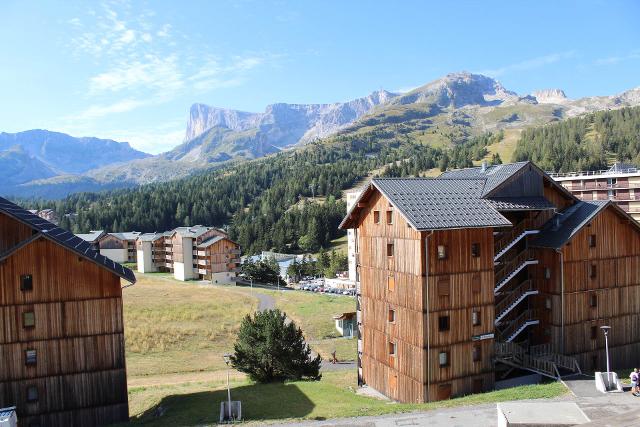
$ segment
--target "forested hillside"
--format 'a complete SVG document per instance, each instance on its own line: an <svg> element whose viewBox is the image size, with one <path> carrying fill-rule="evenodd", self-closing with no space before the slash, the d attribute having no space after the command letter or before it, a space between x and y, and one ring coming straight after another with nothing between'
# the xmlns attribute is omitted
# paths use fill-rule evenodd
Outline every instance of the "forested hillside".
<svg viewBox="0 0 640 427"><path fill-rule="evenodd" d="M175 181L104 193L83 193L75 194L55 203L55 209L63 218L61 225L76 232L98 229L114 230L161 231L184 225L202 224L228 228L233 238L241 244L245 253L253 253L270 249L281 251L314 251L328 245L329 241L344 233L336 229L346 212L345 204L341 200L343 190L349 188L375 170L386 176L400 176L415 175L435 167L464 167L486 155L486 145L499 140L499 135L479 137L452 149L433 148L410 142L378 143L372 135L356 138L338 138L322 144L312 144L302 149ZM51 206L52 202L22 202L33 207ZM71 212L78 214L72 221L63 215Z"/></svg>
<svg viewBox="0 0 640 427"><path fill-rule="evenodd" d="M636 107L594 113L548 125L524 130L513 155L515 161L531 160L547 171L562 172L605 169L607 165L616 160L640 164L640 108Z"/></svg>

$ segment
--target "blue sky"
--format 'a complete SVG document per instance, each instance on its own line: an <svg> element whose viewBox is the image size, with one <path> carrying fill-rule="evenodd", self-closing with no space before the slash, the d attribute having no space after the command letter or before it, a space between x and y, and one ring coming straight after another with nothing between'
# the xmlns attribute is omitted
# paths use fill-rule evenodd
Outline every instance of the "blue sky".
<svg viewBox="0 0 640 427"><path fill-rule="evenodd" d="M121 1L83 2L74 0L33 2L4 0L0 5L0 131L13 132L35 128L63 131L76 136L93 136L128 141L136 148L155 154L181 143L192 102L259 112L273 102L320 103L343 101L365 95L376 89L408 90L451 72L465 70L494 76L509 89L524 94L540 88L563 88L570 98L618 93L640 85L640 2L598 1L503 2L473 1L444 2L408 1L399 2L326 0L320 1Z"/></svg>

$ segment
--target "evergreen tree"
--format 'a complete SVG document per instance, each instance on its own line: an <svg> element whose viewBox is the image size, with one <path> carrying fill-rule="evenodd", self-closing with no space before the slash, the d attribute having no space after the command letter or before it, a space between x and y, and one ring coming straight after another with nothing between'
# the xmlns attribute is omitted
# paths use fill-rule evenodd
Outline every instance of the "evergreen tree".
<svg viewBox="0 0 640 427"><path fill-rule="evenodd" d="M252 380L263 383L279 381L309 379L318 381L321 377L320 371L321 359L319 355L313 358L309 347L305 342L302 330L296 326L293 321L287 320L286 315L277 309L256 312L253 317L247 315L242 321L231 359L232 366L236 369L249 375Z"/></svg>

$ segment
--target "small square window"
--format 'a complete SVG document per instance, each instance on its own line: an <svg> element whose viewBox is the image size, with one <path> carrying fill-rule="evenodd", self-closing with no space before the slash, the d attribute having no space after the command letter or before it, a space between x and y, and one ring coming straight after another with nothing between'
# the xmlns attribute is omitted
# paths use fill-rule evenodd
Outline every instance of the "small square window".
<svg viewBox="0 0 640 427"><path fill-rule="evenodd" d="M550 310L552 309L552 301L550 297L546 297L545 300L545 309Z"/></svg>
<svg viewBox="0 0 640 427"><path fill-rule="evenodd" d="M394 255L394 244L392 243L388 243L386 247L387 248L386 251L388 257L393 257Z"/></svg>
<svg viewBox="0 0 640 427"><path fill-rule="evenodd" d="M481 320L480 309L478 308L472 310L472 325L475 326L480 326L481 324Z"/></svg>
<svg viewBox="0 0 640 427"><path fill-rule="evenodd" d="M440 316L438 319L439 331L448 331L449 329L449 316Z"/></svg>
<svg viewBox="0 0 640 427"><path fill-rule="evenodd" d="M589 237L589 247L596 247L596 236L595 234L591 234Z"/></svg>
<svg viewBox="0 0 640 427"><path fill-rule="evenodd" d="M374 211L373 214L374 222L375 224L379 224L380 222L380 212L378 211Z"/></svg>
<svg viewBox="0 0 640 427"><path fill-rule="evenodd" d="M35 327L35 314L32 310L28 312L23 312L23 327L26 328Z"/></svg>
<svg viewBox="0 0 640 427"><path fill-rule="evenodd" d="M29 386L27 389L27 402L37 402L38 400L38 390L37 386Z"/></svg>
<svg viewBox="0 0 640 427"><path fill-rule="evenodd" d="M597 307L597 294L594 293L590 295L590 306L593 307Z"/></svg>
<svg viewBox="0 0 640 427"><path fill-rule="evenodd" d="M437 248L437 255L438 259L443 260L441 259L446 259L447 255L446 250L446 246L444 245L438 245Z"/></svg>
<svg viewBox="0 0 640 427"><path fill-rule="evenodd" d="M395 310L391 309L389 309L388 312L388 321L391 323L395 322L396 318L396 314Z"/></svg>
<svg viewBox="0 0 640 427"><path fill-rule="evenodd" d="M597 276L597 266L595 264L591 264L590 269L590 278L596 278Z"/></svg>
<svg viewBox="0 0 640 427"><path fill-rule="evenodd" d="M544 272L544 276L547 280L551 278L551 269L549 267L545 267Z"/></svg>
<svg viewBox="0 0 640 427"><path fill-rule="evenodd" d="M479 257L480 255L480 244L478 243L472 243L471 246L471 253L472 257Z"/></svg>
<svg viewBox="0 0 640 427"><path fill-rule="evenodd" d="M396 343L393 342L389 342L388 345L388 349L390 357L391 356L396 356L397 347Z"/></svg>
<svg viewBox="0 0 640 427"><path fill-rule="evenodd" d="M21 275L20 280L20 287L21 291L31 291L33 288L33 284L32 275Z"/></svg>
<svg viewBox="0 0 640 427"><path fill-rule="evenodd" d="M591 326L590 333L591 339L593 340L597 339L598 329L598 327L596 326Z"/></svg>
<svg viewBox="0 0 640 427"><path fill-rule="evenodd" d="M478 362L482 360L482 356L481 347L479 344L477 344L473 346L472 351L472 358L474 362Z"/></svg>
<svg viewBox="0 0 640 427"><path fill-rule="evenodd" d="M439 353L439 365L442 367L448 366L449 362L448 353L444 351Z"/></svg>
<svg viewBox="0 0 640 427"><path fill-rule="evenodd" d="M450 294L450 286L449 279L447 278L440 278L439 280L438 278L437 286L438 296L449 296Z"/></svg>
<svg viewBox="0 0 640 427"><path fill-rule="evenodd" d="M390 210L386 212L386 220L387 224L393 224L393 211L390 211Z"/></svg>
<svg viewBox="0 0 640 427"><path fill-rule="evenodd" d="M395 280L394 276L388 276L387 283L387 287L388 291L394 291L395 289Z"/></svg>
<svg viewBox="0 0 640 427"><path fill-rule="evenodd" d="M36 365L37 361L37 354L36 350L32 349L30 349L25 351L25 365L29 366L32 365Z"/></svg>

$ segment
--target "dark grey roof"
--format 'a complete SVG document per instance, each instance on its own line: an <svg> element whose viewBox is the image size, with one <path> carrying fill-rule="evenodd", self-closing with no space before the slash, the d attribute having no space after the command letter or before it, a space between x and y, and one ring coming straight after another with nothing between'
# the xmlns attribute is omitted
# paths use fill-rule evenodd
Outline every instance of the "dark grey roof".
<svg viewBox="0 0 640 427"><path fill-rule="evenodd" d="M601 211L611 203L610 201L581 201L566 209L562 212L556 215L544 225L540 233L532 240L531 245L535 247L560 248L568 241L584 226L588 223Z"/></svg>
<svg viewBox="0 0 640 427"><path fill-rule="evenodd" d="M187 237L196 238L203 234L212 229L212 227L208 227L200 225L190 227L178 227L172 231L174 231L183 237Z"/></svg>
<svg viewBox="0 0 640 427"><path fill-rule="evenodd" d="M482 199L482 192L485 185L485 179L401 178L373 178L372 183L404 216L413 227L418 230L426 230L483 227L499 227L512 225L508 220L493 208L488 201Z"/></svg>
<svg viewBox="0 0 640 427"><path fill-rule="evenodd" d="M197 245L197 248L206 248L219 241L228 238L225 236L215 236L213 237L208 239L202 242L201 244Z"/></svg>
<svg viewBox="0 0 640 427"><path fill-rule="evenodd" d="M443 178L453 178L457 179L466 178L486 178L486 183L482 192L482 195L486 195L520 170L530 162L526 162L520 162L488 166L487 166L484 171L482 167L476 167L447 171L443 173L438 177Z"/></svg>
<svg viewBox="0 0 640 427"><path fill-rule="evenodd" d="M520 197L498 198L486 198L494 208L500 211L521 210L532 210L555 209L554 205L544 197L540 196L535 197Z"/></svg>
<svg viewBox="0 0 640 427"><path fill-rule="evenodd" d="M28 211L9 201L0 197L0 211L32 228L35 232L39 232L44 237L73 251L83 257L92 261L109 270L115 274L131 283L135 283L136 279L134 273L129 269L94 251L89 243L81 238Z"/></svg>

